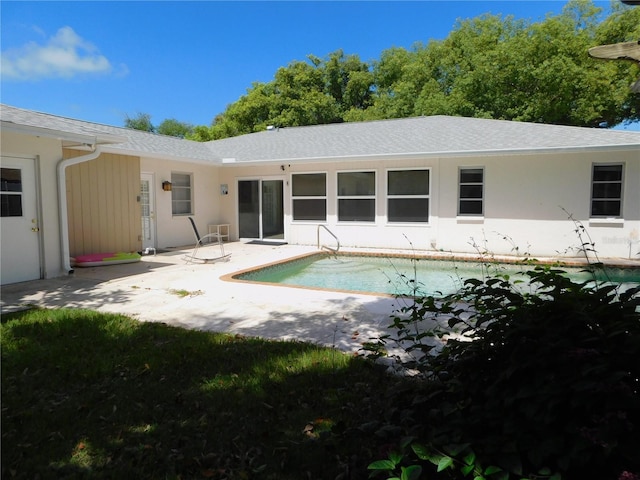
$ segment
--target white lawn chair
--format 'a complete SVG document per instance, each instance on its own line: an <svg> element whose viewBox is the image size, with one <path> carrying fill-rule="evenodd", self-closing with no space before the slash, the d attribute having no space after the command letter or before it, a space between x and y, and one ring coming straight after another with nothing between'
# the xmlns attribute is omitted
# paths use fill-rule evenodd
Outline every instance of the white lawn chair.
<svg viewBox="0 0 640 480"><path fill-rule="evenodd" d="M202 236L201 237L192 217L188 217L194 232L196 239L196 243L191 254L187 256L187 263L198 261L204 263L225 259L229 258L231 254L225 254L223 241L221 235L213 233ZM199 249L204 243L208 243L210 242L216 242L220 248L220 255L215 257L210 257L198 256Z"/></svg>

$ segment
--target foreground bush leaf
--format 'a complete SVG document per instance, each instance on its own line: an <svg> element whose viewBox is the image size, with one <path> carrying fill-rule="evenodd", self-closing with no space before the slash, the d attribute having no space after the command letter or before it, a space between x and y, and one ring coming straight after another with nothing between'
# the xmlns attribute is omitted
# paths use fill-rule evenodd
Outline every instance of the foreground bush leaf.
<svg viewBox="0 0 640 480"><path fill-rule="evenodd" d="M401 480L418 480L422 473L422 467L415 465L407 467L402 467Z"/></svg>
<svg viewBox="0 0 640 480"><path fill-rule="evenodd" d="M438 463L437 468L437 472L440 472L452 466L453 462L453 458L448 456L443 456Z"/></svg>
<svg viewBox="0 0 640 480"><path fill-rule="evenodd" d="M397 464L396 463L392 461L387 459L382 459L384 460L378 460L373 462L368 465L368 469L371 470L394 470Z"/></svg>

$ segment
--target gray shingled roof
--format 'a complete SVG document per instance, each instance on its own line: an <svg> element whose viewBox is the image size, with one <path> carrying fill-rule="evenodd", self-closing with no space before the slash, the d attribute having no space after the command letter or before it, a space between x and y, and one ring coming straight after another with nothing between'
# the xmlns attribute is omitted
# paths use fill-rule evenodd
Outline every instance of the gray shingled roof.
<svg viewBox="0 0 640 480"><path fill-rule="evenodd" d="M16 108L6 105L0 105L0 121L26 127L43 128L51 131L52 137L59 133L65 133L83 135L94 137L101 143L108 146L108 150L137 155L145 155L162 158L203 162L213 162L218 161L207 146L202 143L130 129L99 124Z"/></svg>
<svg viewBox="0 0 640 480"><path fill-rule="evenodd" d="M232 161L237 162L328 161L348 158L357 159L416 156L481 155L558 150L575 151L589 149L640 149L640 132L621 131L459 117L438 116L274 129L205 143L196 142L123 128L92 123L0 105L0 120L28 127L49 129L54 132L102 136L110 151L182 160L215 163Z"/></svg>
<svg viewBox="0 0 640 480"><path fill-rule="evenodd" d="M238 162L314 160L346 158L420 156L474 155L563 149L567 150L591 148L640 148L640 132L633 132L482 119L444 116L411 118L276 129L210 142L209 146L216 156Z"/></svg>

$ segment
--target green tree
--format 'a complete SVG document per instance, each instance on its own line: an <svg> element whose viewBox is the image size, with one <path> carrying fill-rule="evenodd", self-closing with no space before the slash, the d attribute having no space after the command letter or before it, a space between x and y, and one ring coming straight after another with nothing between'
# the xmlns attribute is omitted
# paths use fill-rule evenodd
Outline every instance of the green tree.
<svg viewBox="0 0 640 480"><path fill-rule="evenodd" d="M157 127L156 132L160 134L170 136L184 138L191 134L193 130L193 126L187 123L179 121L175 119L166 119Z"/></svg>
<svg viewBox="0 0 640 480"><path fill-rule="evenodd" d="M362 110L372 105L372 94L373 76L368 64L363 62L355 55L345 55L341 49L323 59L309 54L308 61L295 61L277 70L272 81L267 83L254 83L240 99L227 107L226 111L215 117L208 133L202 128L195 129L195 134L190 137L196 139L215 139L244 134L263 130L270 125L281 127L333 123L345 121L346 114L353 110Z"/></svg>
<svg viewBox="0 0 640 480"><path fill-rule="evenodd" d="M611 82L616 80L616 76L606 65L597 62L588 56L587 51L595 42L601 11L585 0L568 3L561 15L547 18L544 22L533 24L517 32L488 52L485 62L471 73L472 82L466 85L466 97L474 100L476 110L491 117L534 122L596 127L603 125L613 126L620 121L621 99L629 96L628 88L612 87Z"/></svg>
<svg viewBox="0 0 640 480"><path fill-rule="evenodd" d="M175 119L164 119L157 127L152 124L151 119L151 115L147 113L137 113L133 118L126 114L124 127L132 129L169 136L192 139L203 141L211 140L206 134L201 136L197 133L194 126L188 123L179 121ZM197 130L198 133L203 133L203 127L199 127Z"/></svg>
<svg viewBox="0 0 640 480"><path fill-rule="evenodd" d="M151 116L150 114L138 112L134 117L130 117L127 113L125 116L125 120L124 124L125 128L127 128L149 132L155 132L155 128L151 122Z"/></svg>
<svg viewBox="0 0 640 480"><path fill-rule="evenodd" d="M242 97L217 116L210 127L197 127L191 138L202 140L222 138L263 130L267 125L292 126L419 116L448 115L594 127L610 127L626 121L640 120L640 95L628 89L640 74L638 66L630 62L608 62L589 57L588 49L598 45L637 40L640 36L640 8L613 2L608 17L589 0L570 0L559 15L549 15L542 21L534 22L496 15L484 15L459 22L446 39L415 45L410 49L392 48L381 53L380 59L369 64L363 62L355 55L345 55L341 49L322 59L311 54L305 62L297 61L278 70L271 82L254 84Z"/></svg>
<svg viewBox="0 0 640 480"><path fill-rule="evenodd" d="M420 77L413 74L417 71L412 67L420 61L415 57L421 47L417 45L416 50L410 52L402 48L393 48L382 53L380 61L374 65L374 73L378 94L370 113L366 118L372 119L395 118L414 116L414 103L420 88Z"/></svg>
<svg viewBox="0 0 640 480"><path fill-rule="evenodd" d="M609 88L609 94L604 99L602 108L610 119L609 124L614 125L620 123L640 120L640 94L631 92L629 86L640 78L640 69L637 65L624 61L605 61L593 59L593 64L600 63L598 67L602 74L600 81L606 84L603 88ZM640 6L632 8L618 3L613 3L613 13L597 26L593 46L640 40Z"/></svg>
<svg viewBox="0 0 640 480"><path fill-rule="evenodd" d="M190 140L204 142L210 141L214 139L212 133L211 128L203 125L197 125L199 126L194 126L191 132L184 137Z"/></svg>
<svg viewBox="0 0 640 480"><path fill-rule="evenodd" d="M590 58L587 53L589 48L605 40L611 43L637 38L640 21L640 10L614 4L612 14L604 21L600 21L601 11L588 0L576 0L567 4L560 15L547 17L543 22L531 23L509 17L486 15L460 22L445 40L431 42L425 46L418 45L411 51L396 48L382 53L381 60L373 67L378 90L373 107L359 118L385 118L442 114L585 126L612 126L626 119L638 119L638 97L627 89L637 72L633 65L607 65Z"/></svg>
<svg viewBox="0 0 640 480"><path fill-rule="evenodd" d="M325 92L338 103L340 114L355 108L362 109L368 107L371 103L373 78L368 64L361 62L357 55L345 55L341 49L330 54L325 63L318 60L313 63L320 68L323 74Z"/></svg>

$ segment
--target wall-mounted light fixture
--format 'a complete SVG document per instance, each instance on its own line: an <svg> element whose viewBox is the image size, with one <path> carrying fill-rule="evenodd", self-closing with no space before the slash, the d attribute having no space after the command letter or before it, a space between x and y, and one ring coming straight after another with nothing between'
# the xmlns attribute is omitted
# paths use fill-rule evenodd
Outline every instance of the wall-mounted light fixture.
<svg viewBox="0 0 640 480"><path fill-rule="evenodd" d="M172 189L172 183L169 181L163 181L162 183L162 187L163 191L171 191Z"/></svg>

